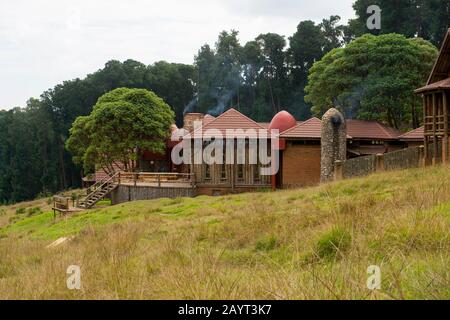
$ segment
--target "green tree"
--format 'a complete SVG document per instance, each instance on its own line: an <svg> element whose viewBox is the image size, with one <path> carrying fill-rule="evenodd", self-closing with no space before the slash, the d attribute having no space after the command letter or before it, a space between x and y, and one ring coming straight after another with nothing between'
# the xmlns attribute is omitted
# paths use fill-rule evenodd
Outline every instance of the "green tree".
<svg viewBox="0 0 450 320"><path fill-rule="evenodd" d="M349 29L354 36L360 36L366 33L370 32L377 35L382 34L397 33L402 34L409 38L417 36L428 40L438 47L441 44L443 37L449 26L450 16L450 0L398 0L394 1L390 0L356 0L353 6L357 17L349 22ZM367 30L366 23L368 17L367 9L370 5L378 5L382 11L382 17L381 30Z"/></svg>
<svg viewBox="0 0 450 320"><path fill-rule="evenodd" d="M335 106L342 110L348 117L356 117L362 119L383 121L396 128L405 127L418 127L420 120L420 98L414 95L413 91L425 83L427 77L437 56L437 49L430 43L422 39L408 39L401 35L395 34L376 36L367 34L351 42L347 47L332 50L313 66L310 71L305 100L313 105L312 112L319 117L331 106Z"/></svg>
<svg viewBox="0 0 450 320"><path fill-rule="evenodd" d="M282 36L274 33L260 34L255 40L260 45L262 56L262 68L261 72L262 88L268 96L274 114L281 110L286 91L287 75L287 57L285 49L286 45L286 39Z"/></svg>
<svg viewBox="0 0 450 320"><path fill-rule="evenodd" d="M164 61L160 61L148 66L145 81L145 88L152 90L154 92L171 106L175 113L177 124L181 126L183 121L183 114L185 108L193 98L195 87L194 82L196 78L194 66L175 63L169 63Z"/></svg>
<svg viewBox="0 0 450 320"><path fill-rule="evenodd" d="M174 113L166 103L152 92L144 89L136 89L118 88L100 97L89 116L79 117L70 130L70 136L66 144L67 149L73 153L75 163L83 163L84 169L89 170L96 166L100 166L107 172L112 173L114 164L122 163L127 171L135 168L138 155L143 150L159 153L164 152L166 140L169 136L169 129L174 120Z"/></svg>

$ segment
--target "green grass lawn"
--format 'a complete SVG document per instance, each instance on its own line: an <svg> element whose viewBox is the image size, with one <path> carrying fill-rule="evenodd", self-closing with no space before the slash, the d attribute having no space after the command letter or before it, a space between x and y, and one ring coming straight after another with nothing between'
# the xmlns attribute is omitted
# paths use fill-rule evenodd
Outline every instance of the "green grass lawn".
<svg viewBox="0 0 450 320"><path fill-rule="evenodd" d="M6 208L5 223L0 229L0 298L151 299L375 299L450 299L450 277L448 267L450 260L450 170L449 166L391 172L304 189L222 196L139 201L112 206L105 201L100 207L54 219L48 209L29 216L21 214L20 219L9 219L16 216L14 210ZM70 291L65 287L66 267L73 264L80 265L83 273L83 288L79 291ZM371 265L379 265L382 271L382 290L367 290L367 268ZM74 235L74 240L53 249L45 248L55 239Z"/></svg>

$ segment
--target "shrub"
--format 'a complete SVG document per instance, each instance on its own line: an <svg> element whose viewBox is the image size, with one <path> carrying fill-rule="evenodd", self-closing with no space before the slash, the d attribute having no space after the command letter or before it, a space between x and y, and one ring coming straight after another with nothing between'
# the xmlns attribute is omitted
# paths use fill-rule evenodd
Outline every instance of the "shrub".
<svg viewBox="0 0 450 320"><path fill-rule="evenodd" d="M42 212L41 208L39 207L31 207L33 208L29 208L27 212L27 215L30 216L38 214L41 214Z"/></svg>
<svg viewBox="0 0 450 320"><path fill-rule="evenodd" d="M348 250L351 245L351 236L349 232L343 229L339 228L334 228L329 232L323 235L318 241L316 247L316 252L319 257L324 258L332 258L336 257L338 253L342 253Z"/></svg>
<svg viewBox="0 0 450 320"><path fill-rule="evenodd" d="M278 244L278 242L277 237L272 235L272 236L261 239L256 243L255 249L259 251L269 251L274 249Z"/></svg>
<svg viewBox="0 0 450 320"><path fill-rule="evenodd" d="M15 212L17 214L24 214L26 212L25 208L17 208Z"/></svg>

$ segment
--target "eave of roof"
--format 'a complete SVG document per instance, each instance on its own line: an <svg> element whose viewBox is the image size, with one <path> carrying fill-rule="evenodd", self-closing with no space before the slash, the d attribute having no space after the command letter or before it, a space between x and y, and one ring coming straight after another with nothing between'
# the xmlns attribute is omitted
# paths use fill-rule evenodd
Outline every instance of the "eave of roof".
<svg viewBox="0 0 450 320"><path fill-rule="evenodd" d="M427 82L427 85L437 82L448 77L449 76L450 62L450 27L445 36L439 52L439 55L434 65ZM443 63L447 70L443 72L439 69Z"/></svg>
<svg viewBox="0 0 450 320"><path fill-rule="evenodd" d="M196 129L193 133L187 136L187 138L196 138L196 136L209 137L215 137L217 132L223 136L223 137L227 137L227 130L238 130L240 129L245 131L251 129L255 130L257 134L262 130L267 132L267 129L263 126L250 118L241 113L234 108L230 108L219 116L205 124L200 128ZM258 135L251 134L249 136L247 131L242 134L233 135L234 138L244 137L258 137Z"/></svg>
<svg viewBox="0 0 450 320"><path fill-rule="evenodd" d="M383 140L396 140L401 135L400 131L393 128L387 127L377 121L358 120L350 119L347 122L347 132L349 136L353 139L368 139L372 140L376 139Z"/></svg>
<svg viewBox="0 0 450 320"><path fill-rule="evenodd" d="M280 138L298 138L321 139L321 129L322 121L315 117L313 117L291 128L286 130L280 134Z"/></svg>
<svg viewBox="0 0 450 320"><path fill-rule="evenodd" d="M400 141L422 141L424 138L424 128L423 126L408 132L398 137Z"/></svg>
<svg viewBox="0 0 450 320"><path fill-rule="evenodd" d="M441 90L450 89L450 77L445 79L431 84L415 90L414 92L417 93L422 93L428 91L432 91Z"/></svg>

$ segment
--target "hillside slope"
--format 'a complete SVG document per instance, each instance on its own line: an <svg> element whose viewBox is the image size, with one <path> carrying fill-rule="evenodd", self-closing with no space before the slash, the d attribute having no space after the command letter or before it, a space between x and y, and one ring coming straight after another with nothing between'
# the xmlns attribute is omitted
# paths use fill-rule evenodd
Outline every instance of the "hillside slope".
<svg viewBox="0 0 450 320"><path fill-rule="evenodd" d="M30 214L19 218L10 207L1 207L0 252L0 298L115 299L320 299L450 299L450 170L448 166L388 173L323 185L308 189L209 197L141 201L91 210L54 220L52 213L34 209L23 209ZM82 289L71 291L66 286L68 265L80 265L82 272ZM371 265L379 265L382 278L381 290L367 290L367 268ZM55 248L45 248L49 243L62 236L75 236L73 240Z"/></svg>

